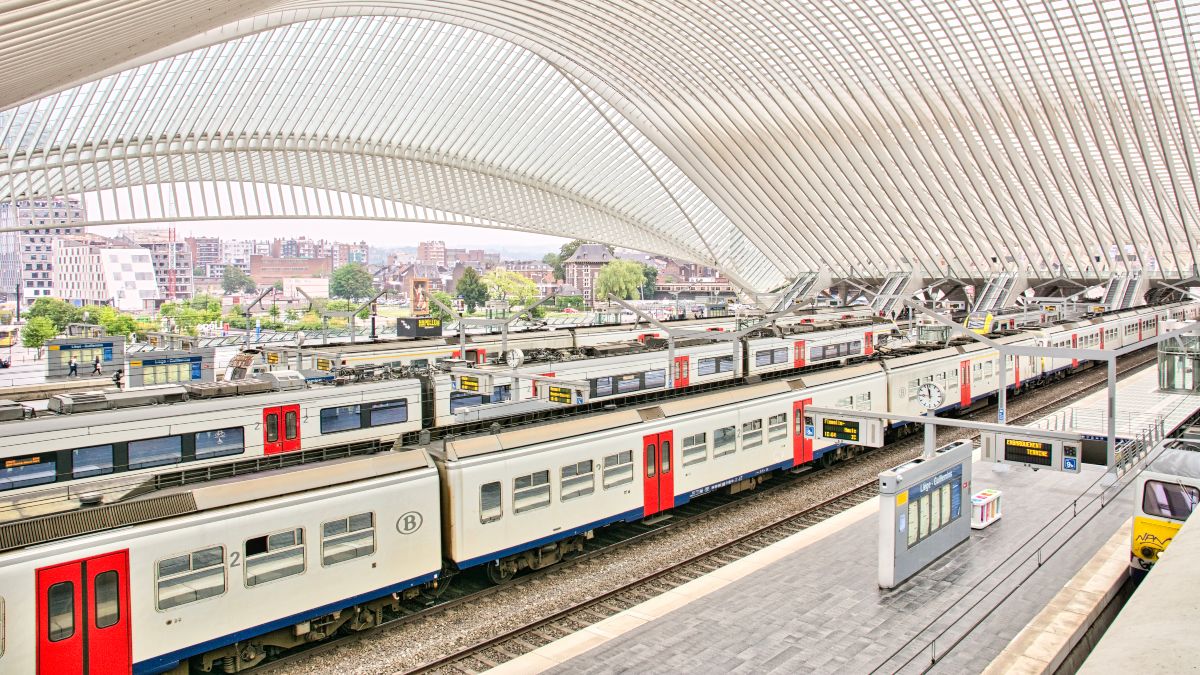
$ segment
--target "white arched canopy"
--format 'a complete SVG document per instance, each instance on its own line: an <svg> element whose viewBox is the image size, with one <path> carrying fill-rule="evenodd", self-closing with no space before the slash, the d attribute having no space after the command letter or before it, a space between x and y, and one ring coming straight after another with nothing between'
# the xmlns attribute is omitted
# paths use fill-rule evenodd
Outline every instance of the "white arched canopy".
<svg viewBox="0 0 1200 675"><path fill-rule="evenodd" d="M767 291L809 270L864 277L913 264L931 276L979 278L1004 270L1087 279L1137 267L1171 279L1193 275L1200 234L1198 123L1200 0L1074 2L715 0L699 2L560 1L102 0L80 3L0 1L0 196L0 200L98 192L105 222L234 217L328 216L466 223L590 238L714 264L747 291Z"/></svg>

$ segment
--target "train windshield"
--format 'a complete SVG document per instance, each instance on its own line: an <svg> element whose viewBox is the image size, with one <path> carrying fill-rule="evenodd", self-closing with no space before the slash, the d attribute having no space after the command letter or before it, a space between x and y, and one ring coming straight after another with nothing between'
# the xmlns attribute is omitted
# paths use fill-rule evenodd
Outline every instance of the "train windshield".
<svg viewBox="0 0 1200 675"><path fill-rule="evenodd" d="M1143 498L1143 510L1146 514L1181 520L1185 520L1195 508L1200 499L1200 489L1175 483L1169 483L1151 480L1146 482Z"/></svg>

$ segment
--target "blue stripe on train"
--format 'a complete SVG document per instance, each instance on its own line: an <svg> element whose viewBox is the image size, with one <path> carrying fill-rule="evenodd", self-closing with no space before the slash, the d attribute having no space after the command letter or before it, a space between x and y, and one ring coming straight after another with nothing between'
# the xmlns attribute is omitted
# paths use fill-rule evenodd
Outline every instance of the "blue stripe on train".
<svg viewBox="0 0 1200 675"><path fill-rule="evenodd" d="M414 586L432 581L439 576L440 570L365 593L357 595L249 628L209 640L178 650L135 663L132 671L137 675L148 675L165 672L177 666L183 660L242 640L249 639L274 630L292 625L392 593L398 592Z"/></svg>

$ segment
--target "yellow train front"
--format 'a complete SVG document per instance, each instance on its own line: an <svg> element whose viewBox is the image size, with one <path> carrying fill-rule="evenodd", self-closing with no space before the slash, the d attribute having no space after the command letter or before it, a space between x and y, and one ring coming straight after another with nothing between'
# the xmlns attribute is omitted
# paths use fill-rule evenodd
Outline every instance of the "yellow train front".
<svg viewBox="0 0 1200 675"><path fill-rule="evenodd" d="M1142 572L1149 570L1158 559L1200 500L1200 441L1171 439L1138 479L1135 500L1130 565L1132 570Z"/></svg>

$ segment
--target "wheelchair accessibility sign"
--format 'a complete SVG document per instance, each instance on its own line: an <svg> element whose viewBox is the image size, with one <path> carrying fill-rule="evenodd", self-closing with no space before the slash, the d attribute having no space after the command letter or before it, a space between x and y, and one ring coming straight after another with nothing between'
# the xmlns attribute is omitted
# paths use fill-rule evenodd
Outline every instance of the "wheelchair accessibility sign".
<svg viewBox="0 0 1200 675"><path fill-rule="evenodd" d="M815 425L805 425L805 430L804 432L806 437L815 437Z"/></svg>

